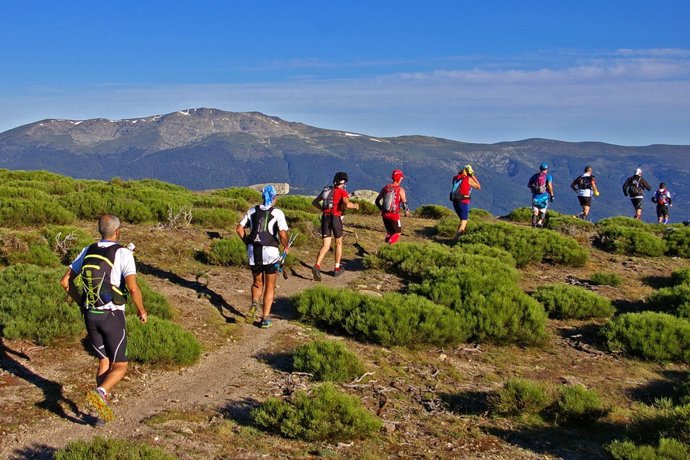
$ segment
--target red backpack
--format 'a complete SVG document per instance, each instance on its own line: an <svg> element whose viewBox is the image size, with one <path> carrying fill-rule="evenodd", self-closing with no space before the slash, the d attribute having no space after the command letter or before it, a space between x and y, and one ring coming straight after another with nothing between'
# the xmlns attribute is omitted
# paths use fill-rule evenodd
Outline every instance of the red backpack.
<svg viewBox="0 0 690 460"><path fill-rule="evenodd" d="M390 213L398 213L400 209L400 187L393 184L389 184L384 187L383 192L383 206L382 211Z"/></svg>

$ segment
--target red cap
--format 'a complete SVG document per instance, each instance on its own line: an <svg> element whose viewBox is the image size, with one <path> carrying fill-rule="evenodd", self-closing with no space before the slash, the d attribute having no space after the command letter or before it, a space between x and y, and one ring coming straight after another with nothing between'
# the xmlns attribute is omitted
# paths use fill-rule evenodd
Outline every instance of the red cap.
<svg viewBox="0 0 690 460"><path fill-rule="evenodd" d="M397 182L398 181L402 178L404 178L404 174L403 174L402 170L397 169L392 172L392 180Z"/></svg>

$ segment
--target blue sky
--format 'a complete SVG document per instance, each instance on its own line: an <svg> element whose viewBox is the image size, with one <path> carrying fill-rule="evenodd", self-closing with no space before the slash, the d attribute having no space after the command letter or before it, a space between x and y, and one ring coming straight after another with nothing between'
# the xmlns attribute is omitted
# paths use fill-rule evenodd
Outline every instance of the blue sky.
<svg viewBox="0 0 690 460"><path fill-rule="evenodd" d="M211 107L232 111L256 111L321 127L385 136L413 134L431 135L469 142L494 142L540 137L574 141L602 141L626 145L690 144L690 2L684 1L373 1L326 2L308 1L115 1L107 2L6 0L3 4L3 26L0 30L0 131L45 118L132 118L196 107Z"/></svg>

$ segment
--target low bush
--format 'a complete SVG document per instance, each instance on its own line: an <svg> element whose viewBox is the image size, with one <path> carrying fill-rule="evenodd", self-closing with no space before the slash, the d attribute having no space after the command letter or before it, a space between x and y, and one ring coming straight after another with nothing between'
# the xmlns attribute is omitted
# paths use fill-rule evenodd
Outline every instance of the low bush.
<svg viewBox="0 0 690 460"><path fill-rule="evenodd" d="M52 251L48 244L48 241L39 234L33 231L27 232L10 231L0 233L0 263L7 265L26 264L30 264L47 267L56 267L60 265L60 259L56 253Z"/></svg>
<svg viewBox="0 0 690 460"><path fill-rule="evenodd" d="M74 221L76 218L75 214L53 199L43 200L35 198L29 199L16 198L9 200L3 200L2 206L0 206L0 226L5 227L13 228L33 226L40 226L52 224L68 224Z"/></svg>
<svg viewBox="0 0 690 460"><path fill-rule="evenodd" d="M512 254L516 261L518 267L522 267L530 263L538 263L544 261L552 263L573 266L584 266L588 259L588 251L582 247L572 238L564 236L550 230L528 228L500 222L495 223L479 222L468 228L468 232L459 240L459 244L479 243L495 247L500 247Z"/></svg>
<svg viewBox="0 0 690 460"><path fill-rule="evenodd" d="M686 283L682 283L671 287L664 287L652 293L646 300L647 305L654 310L669 313L683 318L690 319L690 284Z"/></svg>
<svg viewBox="0 0 690 460"><path fill-rule="evenodd" d="M582 319L610 317L614 312L614 308L610 300L604 297L580 287L562 284L544 286L538 287L532 296L543 305L550 317L561 319Z"/></svg>
<svg viewBox="0 0 690 460"><path fill-rule="evenodd" d="M610 217L599 220L595 226L599 228L609 226L614 226L632 228L649 233L655 233L659 229L651 224L646 223L643 221L629 217L619 216L613 216L615 217Z"/></svg>
<svg viewBox="0 0 690 460"><path fill-rule="evenodd" d="M690 363L690 321L684 320L665 313L649 312L627 313L616 317L607 323L601 331L607 341L608 347L613 351L624 351L628 353L645 359L659 361L673 361Z"/></svg>
<svg viewBox="0 0 690 460"><path fill-rule="evenodd" d="M135 315L128 315L126 322L127 326L128 342L127 355L130 360L155 364L163 364L190 365L197 361L201 353L201 346L193 334L176 324L150 315L146 324L142 324Z"/></svg>
<svg viewBox="0 0 690 460"><path fill-rule="evenodd" d="M483 256L495 259L510 267L516 267L516 262L512 255L507 251L501 248L488 246L480 243L470 243L466 244L456 245L455 250L459 251L463 254L469 254Z"/></svg>
<svg viewBox="0 0 690 460"><path fill-rule="evenodd" d="M32 265L13 265L0 272L0 327L3 337L10 339L26 339L41 344L49 344L58 339L75 339L84 332L82 316L78 307L74 304L68 303L66 294L58 283L64 273L64 269L45 269Z"/></svg>
<svg viewBox="0 0 690 460"><path fill-rule="evenodd" d="M363 407L359 399L339 391L331 383L325 383L314 388L311 395L299 390L291 401L285 401L275 398L270 398L260 406L251 412L251 419L261 428L279 433L288 438L300 439L311 442L323 441L334 442L366 438L374 435L380 430L382 425L380 421Z"/></svg>
<svg viewBox="0 0 690 460"><path fill-rule="evenodd" d="M540 382L517 378L507 380L502 388L489 397L489 405L492 411L502 415L517 416L527 414L538 414L542 412L553 403L552 390L550 386Z"/></svg>
<svg viewBox="0 0 690 460"><path fill-rule="evenodd" d="M686 258L690 258L690 227L674 227L672 228L668 228L664 235L664 240L667 247L667 255L676 256Z"/></svg>
<svg viewBox="0 0 690 460"><path fill-rule="evenodd" d="M667 248L665 241L651 233L632 226L626 226L610 224L606 225L597 225L598 231L597 235L594 243L607 252L622 254L655 257L661 256L666 252Z"/></svg>
<svg viewBox="0 0 690 460"><path fill-rule="evenodd" d="M512 222L530 222L533 214L531 208L527 207L521 207L512 210L509 214L505 216L505 220L506 219Z"/></svg>
<svg viewBox="0 0 690 460"><path fill-rule="evenodd" d="M683 284L690 284L690 268L685 268L674 271L671 276L671 281L674 285Z"/></svg>
<svg viewBox="0 0 690 460"><path fill-rule="evenodd" d="M53 225L42 228L42 234L46 239L51 248L58 256L63 264L67 265L73 261L79 254L83 248L95 242L96 238L88 234L83 230L76 227L64 226L56 226Z"/></svg>
<svg viewBox="0 0 690 460"><path fill-rule="evenodd" d="M683 404L674 406L670 400L662 398L658 400L652 405L640 405L636 407L633 415L633 419L630 428L630 432L638 439L645 441L656 441L661 437L674 438L686 444L690 444L690 404Z"/></svg>
<svg viewBox="0 0 690 460"><path fill-rule="evenodd" d="M430 219L440 219L452 216L453 215L453 211L444 206L436 205L423 205L414 210L414 215L421 218Z"/></svg>
<svg viewBox="0 0 690 460"><path fill-rule="evenodd" d="M469 336L469 329L458 314L419 296L392 293L377 297L346 290L339 290L322 287L316 287L304 291L294 301L301 319L323 328L340 330L358 339L387 346L425 344L450 344L464 342Z"/></svg>
<svg viewBox="0 0 690 460"><path fill-rule="evenodd" d="M210 265L233 266L239 266L248 264L247 253L247 248L244 242L239 237L233 236L227 239L216 240L211 243L210 250L206 254L206 259Z"/></svg>
<svg viewBox="0 0 690 460"><path fill-rule="evenodd" d="M474 208L470 209L470 219L483 219L481 220L489 219L493 219L494 217L490 212L480 208Z"/></svg>
<svg viewBox="0 0 690 460"><path fill-rule="evenodd" d="M546 224L547 228L569 236L575 236L580 235L583 233L592 231L596 228L593 224L587 221L566 215L558 216L553 216L551 212L547 215Z"/></svg>
<svg viewBox="0 0 690 460"><path fill-rule="evenodd" d="M690 448L678 440L670 438L660 438L658 446L644 445L637 445L631 441L614 441L606 446L606 450L614 460L685 460L690 457Z"/></svg>
<svg viewBox="0 0 690 460"><path fill-rule="evenodd" d="M351 201L359 205L359 209L349 209L348 212L353 214L364 215L377 215L381 213L381 212L375 204L369 201L361 199L352 199Z"/></svg>
<svg viewBox="0 0 690 460"><path fill-rule="evenodd" d="M192 218L191 223L198 225L215 228L224 228L235 225L239 222L238 213L234 210L222 208L192 208Z"/></svg>
<svg viewBox="0 0 690 460"><path fill-rule="evenodd" d="M317 213L318 209L312 205L313 198L304 196L292 195L284 195L277 198L276 207L283 210L289 210L306 212L311 213Z"/></svg>
<svg viewBox="0 0 690 460"><path fill-rule="evenodd" d="M690 374L686 381L677 386L675 390L677 394L677 400L683 405L690 404Z"/></svg>
<svg viewBox="0 0 690 460"><path fill-rule="evenodd" d="M438 220L438 221L434 227L434 231L438 237L451 238L455 236L460 222L459 218L455 216L451 216L447 217L444 217ZM473 221L468 221L468 228L473 224Z"/></svg>
<svg viewBox="0 0 690 460"><path fill-rule="evenodd" d="M597 272L592 274L590 278L590 282L595 285L606 285L614 287L619 287L622 283L622 277L614 273Z"/></svg>
<svg viewBox="0 0 690 460"><path fill-rule="evenodd" d="M581 385L567 385L560 389L560 394L555 406L555 415L557 423L566 424L588 422L595 420L605 415L609 412L598 393L593 390L588 389Z"/></svg>
<svg viewBox="0 0 690 460"><path fill-rule="evenodd" d="M150 287L148 283L141 276L137 276L137 283L140 288L146 310L149 315L154 315L162 319L172 319L174 316L174 311L173 309L165 297ZM135 315L137 311L131 299L131 296L128 296L126 308L126 313L129 314Z"/></svg>
<svg viewBox="0 0 690 460"><path fill-rule="evenodd" d="M73 441L67 444L67 446L56 451L53 455L54 460L169 460L174 460L178 457L169 454L158 448L149 446L145 444L128 440L110 439L106 439L99 436L87 441Z"/></svg>
<svg viewBox="0 0 690 460"><path fill-rule="evenodd" d="M317 380L338 382L349 381L364 374L364 367L356 354L352 352L344 345L338 341L318 340L299 346L294 353L294 368L298 371L311 373Z"/></svg>
<svg viewBox="0 0 690 460"><path fill-rule="evenodd" d="M230 198L244 200L248 205L252 203L259 203L262 198L260 192L256 190L248 188L234 187L216 190L211 194L214 195Z"/></svg>

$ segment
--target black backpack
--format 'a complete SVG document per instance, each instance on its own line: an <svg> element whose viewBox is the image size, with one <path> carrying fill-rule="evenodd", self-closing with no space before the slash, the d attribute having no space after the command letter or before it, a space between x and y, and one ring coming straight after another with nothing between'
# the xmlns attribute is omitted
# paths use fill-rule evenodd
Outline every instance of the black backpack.
<svg viewBox="0 0 690 460"><path fill-rule="evenodd" d="M631 178L627 191L630 197L639 196L643 194L643 189L640 183L641 178L638 175L637 179Z"/></svg>
<svg viewBox="0 0 690 460"><path fill-rule="evenodd" d="M319 196L322 200L322 210L330 210L333 208L334 200L334 195L335 187L331 186L325 186Z"/></svg>
<svg viewBox="0 0 690 460"><path fill-rule="evenodd" d="M580 190L591 189L592 187L592 181L594 178L594 176L579 176L577 184L577 188Z"/></svg>
<svg viewBox="0 0 690 460"><path fill-rule="evenodd" d="M273 233L269 228L269 224L273 218L272 212L274 208L272 206L270 209L266 210L261 209L261 207L257 205L254 212L251 217L251 226L249 235L247 240L248 244L263 246L279 247L279 241L277 233Z"/></svg>
<svg viewBox="0 0 690 460"><path fill-rule="evenodd" d="M116 305L124 305L126 302L125 291L121 284L117 286L112 285L110 278L115 258L115 254L122 246L117 243L104 248L98 246L98 243L93 243L86 251L80 273L82 289L82 307L87 310L102 307L110 302Z"/></svg>

